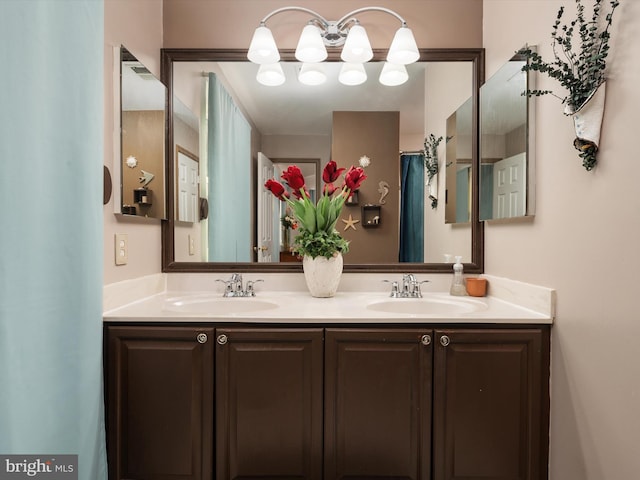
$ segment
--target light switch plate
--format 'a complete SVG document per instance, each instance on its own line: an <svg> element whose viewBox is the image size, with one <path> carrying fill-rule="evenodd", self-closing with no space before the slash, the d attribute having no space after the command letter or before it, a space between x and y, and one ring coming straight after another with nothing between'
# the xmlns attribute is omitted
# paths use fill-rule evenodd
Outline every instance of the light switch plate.
<svg viewBox="0 0 640 480"><path fill-rule="evenodd" d="M115 265L126 265L128 261L128 234L115 234Z"/></svg>

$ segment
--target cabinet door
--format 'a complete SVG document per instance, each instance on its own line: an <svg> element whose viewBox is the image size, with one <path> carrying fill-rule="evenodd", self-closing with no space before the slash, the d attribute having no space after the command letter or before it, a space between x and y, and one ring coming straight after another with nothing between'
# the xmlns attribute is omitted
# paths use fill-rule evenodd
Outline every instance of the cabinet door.
<svg viewBox="0 0 640 480"><path fill-rule="evenodd" d="M323 366L322 329L284 329L230 328L216 330L216 406L217 480L282 479L320 479L322 466L322 376Z"/></svg>
<svg viewBox="0 0 640 480"><path fill-rule="evenodd" d="M431 330L370 330L328 329L325 335L325 479L401 479L414 480L430 478L431 394L432 360Z"/></svg>
<svg viewBox="0 0 640 480"><path fill-rule="evenodd" d="M113 480L176 478L187 480L212 479L213 421L213 354L214 328L178 327L123 327L107 328L108 427L109 478Z"/></svg>
<svg viewBox="0 0 640 480"><path fill-rule="evenodd" d="M461 329L441 330L435 331L434 362L434 480L539 480L547 478L548 428L549 329L493 329L483 330Z"/></svg>

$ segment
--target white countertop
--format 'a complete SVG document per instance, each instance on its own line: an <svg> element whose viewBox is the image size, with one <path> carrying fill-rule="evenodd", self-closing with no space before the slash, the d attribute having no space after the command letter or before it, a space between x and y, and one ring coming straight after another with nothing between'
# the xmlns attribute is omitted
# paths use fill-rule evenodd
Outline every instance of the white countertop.
<svg viewBox="0 0 640 480"><path fill-rule="evenodd" d="M307 292L295 291L258 291L255 298L223 298L219 292L205 291L178 291L157 293L104 312L104 322L210 322L214 323L299 324L303 323L328 325L335 324L420 324L428 323L485 324L552 324L553 312L541 312L495 297L454 297L445 292L426 292L421 299L393 299L383 292L339 292L332 298L313 298ZM377 311L378 307L394 310L397 304L399 310L403 310L406 304L409 314L398 311Z"/></svg>

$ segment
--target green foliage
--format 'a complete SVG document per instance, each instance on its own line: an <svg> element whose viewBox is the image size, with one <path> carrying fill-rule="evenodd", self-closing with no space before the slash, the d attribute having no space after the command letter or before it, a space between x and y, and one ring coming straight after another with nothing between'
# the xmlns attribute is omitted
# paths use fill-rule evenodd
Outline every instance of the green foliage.
<svg viewBox="0 0 640 480"><path fill-rule="evenodd" d="M443 137L436 138L434 134L430 134L429 136L425 138L424 145L424 163L428 174L429 182L439 171L437 150L438 146L443 139Z"/></svg>
<svg viewBox="0 0 640 480"><path fill-rule="evenodd" d="M347 253L349 249L348 242L335 230L331 231L319 230L313 233L302 227L299 234L294 241L293 251L301 255L308 255L313 258L321 256L328 258L332 258L336 252Z"/></svg>
<svg viewBox="0 0 640 480"><path fill-rule="evenodd" d="M579 157L583 159L583 166L587 171L591 171L595 166L597 162L597 155L596 157L597 150L596 146L592 143L583 141L578 138L574 139L574 145L577 150L579 150Z"/></svg>
<svg viewBox="0 0 640 480"><path fill-rule="evenodd" d="M521 49L518 53L524 55L528 63L523 67L523 71L536 71L545 74L559 82L569 92L564 98L557 95L550 90L528 90L524 93L529 97L551 94L562 100L563 103L568 105L568 114L577 111L589 97L605 80L606 59L609 51L610 29L615 9L619 6L619 0L610 0L611 11L605 16L601 26L602 0L594 0L593 12L590 20L585 19L585 8L582 4L582 0L575 0L577 7L577 14L574 20L563 24L564 6L559 9L551 34L554 60L547 62L535 51L530 48ZM577 51L573 48L577 42Z"/></svg>

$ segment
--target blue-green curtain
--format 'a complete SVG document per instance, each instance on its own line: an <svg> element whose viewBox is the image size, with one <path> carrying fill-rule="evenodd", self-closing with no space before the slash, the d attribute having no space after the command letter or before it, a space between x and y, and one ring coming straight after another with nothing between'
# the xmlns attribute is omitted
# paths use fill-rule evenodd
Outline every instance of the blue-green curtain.
<svg viewBox="0 0 640 480"><path fill-rule="evenodd" d="M400 239L399 262L424 262L424 158L422 154L403 154L400 156L401 170L400 224Z"/></svg>
<svg viewBox="0 0 640 480"><path fill-rule="evenodd" d="M209 246L209 260L221 262L247 262L251 261L251 188L251 127L229 94L214 73L210 73L208 95L209 106L208 139L208 165L210 216L208 224Z"/></svg>
<svg viewBox="0 0 640 480"><path fill-rule="evenodd" d="M0 454L78 454L80 480L106 480L102 362L103 208L102 204L104 96L104 8L102 0L0 0L0 106L0 298Z"/></svg>

